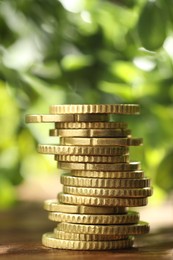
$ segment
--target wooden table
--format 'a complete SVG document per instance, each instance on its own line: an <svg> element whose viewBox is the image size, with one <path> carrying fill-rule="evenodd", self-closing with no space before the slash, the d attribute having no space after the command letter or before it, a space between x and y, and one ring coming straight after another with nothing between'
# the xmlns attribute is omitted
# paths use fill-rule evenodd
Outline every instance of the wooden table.
<svg viewBox="0 0 173 260"><path fill-rule="evenodd" d="M173 226L169 228L157 230L157 232L136 238L135 247L129 250L107 251L81 251L59 250L47 248L41 245L41 235L45 232L51 231L56 224L51 222L47 219L47 213L42 210L42 205L35 203L24 202L26 203L20 203L14 208L9 211L0 212L0 259L9 259L18 260L23 259L27 260L42 259L50 260L48 259L92 260L104 260L117 259L121 260L126 259L130 260L135 259L139 260L142 259L152 260L157 259L173 259Z"/></svg>

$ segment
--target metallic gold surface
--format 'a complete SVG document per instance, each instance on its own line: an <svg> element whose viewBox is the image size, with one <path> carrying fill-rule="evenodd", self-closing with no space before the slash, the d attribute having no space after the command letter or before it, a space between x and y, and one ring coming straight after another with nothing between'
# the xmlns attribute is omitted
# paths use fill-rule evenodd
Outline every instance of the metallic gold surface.
<svg viewBox="0 0 173 260"><path fill-rule="evenodd" d="M91 171L77 170L73 170L70 172L72 176L79 177L96 178L112 178L131 179L139 179L144 178L144 172L142 170L132 171L118 171L120 172L112 171L114 172L108 171Z"/></svg>
<svg viewBox="0 0 173 260"><path fill-rule="evenodd" d="M119 225L90 225L82 224L64 223L60 223L57 225L57 229L61 231L67 232L78 233L89 234L110 235L114 234L115 235L135 235L144 234L149 232L149 224L146 222L141 221L137 224Z"/></svg>
<svg viewBox="0 0 173 260"><path fill-rule="evenodd" d="M72 214L57 212L51 212L48 214L48 218L53 221L58 222L74 223L83 224L106 224L104 225L113 224L133 224L138 223L139 219L139 213L133 211L129 211L129 212L125 214L109 215L102 215L76 214Z"/></svg>
<svg viewBox="0 0 173 260"><path fill-rule="evenodd" d="M105 250L120 249L132 247L133 243L133 239L131 238L126 239L124 240L104 241L82 241L64 240L58 239L56 238L54 233L44 233L42 237L42 242L44 246L54 248L62 249L81 250Z"/></svg>
<svg viewBox="0 0 173 260"><path fill-rule="evenodd" d="M98 138L74 137L60 137L60 144L63 145L73 145L93 146L138 146L143 144L143 139L141 138L102 138Z"/></svg>
<svg viewBox="0 0 173 260"><path fill-rule="evenodd" d="M56 227L54 230L54 234L56 238L66 240L89 241L106 241L115 240L128 239L128 236L126 235L102 235L86 234L74 233L70 233L62 231L59 231Z"/></svg>
<svg viewBox="0 0 173 260"><path fill-rule="evenodd" d="M67 170L77 170L94 171L115 171L131 171L140 170L141 168L140 162L121 163L108 164L104 163L105 164L98 163L100 164L92 163L78 163L58 162L58 168L59 168Z"/></svg>
<svg viewBox="0 0 173 260"><path fill-rule="evenodd" d="M69 162L75 162L82 163L80 162L89 163L122 163L129 162L129 155L111 156L103 156L83 155L55 155L54 159L58 161Z"/></svg>
<svg viewBox="0 0 173 260"><path fill-rule="evenodd" d="M67 213L86 214L122 214L127 213L127 207L105 207L93 206L75 205L71 205L59 203L58 200L52 199L54 200L48 200L44 201L44 209L48 211L59 212L63 213Z"/></svg>
<svg viewBox="0 0 173 260"><path fill-rule="evenodd" d="M90 196L109 197L118 197L122 198L124 197L128 198L139 197L147 197L152 195L152 188L146 187L148 188L135 188L131 189L129 188L119 189L111 188L113 189L105 188L91 188L77 187L67 186L63 186L63 192L69 194L83 196Z"/></svg>
<svg viewBox="0 0 173 260"><path fill-rule="evenodd" d="M107 114L68 114L62 115L64 114L53 115L50 114L46 115L26 115L25 120L26 123L42 123L59 122L88 122L99 121L103 122L108 121L109 117Z"/></svg>
<svg viewBox="0 0 173 260"><path fill-rule="evenodd" d="M67 174L62 174L60 178L62 184L68 186L85 187L102 188L100 187L109 188L126 188L124 189L131 188L140 188L149 187L150 185L150 179L146 178L140 179L105 179L91 178L77 177Z"/></svg>
<svg viewBox="0 0 173 260"><path fill-rule="evenodd" d="M52 136L72 137L126 137L130 135L131 133L132 132L128 129L58 129L50 129L49 131L49 135Z"/></svg>
<svg viewBox="0 0 173 260"><path fill-rule="evenodd" d="M108 156L128 154L129 150L129 148L124 146L108 147L101 146L97 147L91 146L71 146L53 145L40 145L42 144L38 145L38 152L48 154L58 154L67 155L65 154L72 155L93 155Z"/></svg>
<svg viewBox="0 0 173 260"><path fill-rule="evenodd" d="M127 128L128 124L125 122L56 122L55 124L55 128L60 129L80 129L78 130L85 129L117 129L123 129Z"/></svg>
<svg viewBox="0 0 173 260"><path fill-rule="evenodd" d="M59 193L58 196L58 201L59 199L60 203L71 204L81 205L96 206L117 207L136 207L148 205L147 204L148 201L147 198L124 198L98 197L80 196L62 193Z"/></svg>
<svg viewBox="0 0 173 260"><path fill-rule="evenodd" d="M38 152L45 154L53 154L59 169L71 171L61 175L61 182L63 185L63 192L59 193L56 200L46 200L44 203L44 209L48 211L48 218L53 221L57 222L57 226L53 232L44 234L42 238L43 245L52 248L79 250L109 250L114 249L129 248L133 246L133 235L138 235L150 232L148 223L139 221L139 212L128 211L128 207L134 207L145 206L147 203L147 197L152 195L152 187L150 187L150 179L144 177L140 162L129 162L129 146L138 146L143 144L143 138L132 138L131 134L131 130L127 128L129 124L122 122L109 122L110 114L121 115L137 115L140 111L139 105L135 104L79 104L77 105L52 105L49 110L51 114L43 115L26 115L26 123L54 123L54 129L50 129L49 135L54 137L55 145L38 145Z"/></svg>
<svg viewBox="0 0 173 260"><path fill-rule="evenodd" d="M139 105L135 104L79 104L75 105L71 104L72 105L54 105L50 106L50 110L49 110L51 114L75 114L73 113L80 114L91 113L91 114L95 113L99 113L99 114L103 113L114 114L139 114L140 110L140 109Z"/></svg>

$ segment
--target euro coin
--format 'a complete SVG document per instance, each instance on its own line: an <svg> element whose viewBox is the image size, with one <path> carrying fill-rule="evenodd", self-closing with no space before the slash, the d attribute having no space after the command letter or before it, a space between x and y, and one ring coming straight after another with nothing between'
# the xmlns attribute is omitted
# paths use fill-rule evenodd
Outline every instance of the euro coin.
<svg viewBox="0 0 173 260"><path fill-rule="evenodd" d="M55 155L55 160L60 161L67 162L65 161L72 162L77 162L82 163L80 162L89 163L121 163L119 162L124 163L129 161L129 155L113 156L95 156L89 155L91 156L83 155Z"/></svg>
<svg viewBox="0 0 173 260"><path fill-rule="evenodd" d="M59 199L60 203L69 204L95 206L103 206L110 207L108 206L114 207L118 206L119 207L136 207L148 205L147 204L148 201L147 198L125 198L99 197L80 196L76 195L67 194L63 193L59 193L58 196L58 201Z"/></svg>
<svg viewBox="0 0 173 260"><path fill-rule="evenodd" d="M110 164L106 163L103 164L99 163L82 163L64 162L58 162L58 168L66 170L77 170L94 171L115 171L131 171L140 170L141 168L140 162L119 163Z"/></svg>
<svg viewBox="0 0 173 260"><path fill-rule="evenodd" d="M144 178L144 172L142 170L130 171L121 171L117 172L115 171L111 172L107 171L90 171L76 170L72 170L71 173L72 176L79 177L96 178L112 178L131 179L139 179Z"/></svg>
<svg viewBox="0 0 173 260"><path fill-rule="evenodd" d="M109 120L109 119L108 115L104 114L70 114L62 115L64 114L53 115L47 114L49 115L26 115L25 119L26 123L43 123L60 122L88 122L99 121L104 122Z"/></svg>
<svg viewBox="0 0 173 260"><path fill-rule="evenodd" d="M128 125L126 122L56 122L55 124L55 128L60 129L80 129L78 130L85 129L118 129L126 129Z"/></svg>
<svg viewBox="0 0 173 260"><path fill-rule="evenodd" d="M56 238L54 233L44 233L42 237L42 242L44 246L52 248L77 250L103 250L122 249L132 247L133 243L133 239L131 238L126 239L124 240L104 241L88 241L64 240L58 239Z"/></svg>
<svg viewBox="0 0 173 260"><path fill-rule="evenodd" d="M66 232L78 233L85 234L90 234L109 235L113 235L111 234L118 235L137 235L144 234L149 232L149 224L146 222L140 221L140 222L136 224L118 225L93 225L81 224L65 223L63 222L58 224L57 227L58 230Z"/></svg>
<svg viewBox="0 0 173 260"><path fill-rule="evenodd" d="M109 197L121 197L121 198L125 197L129 198L132 197L147 197L152 195L152 188L149 187L145 188L134 188L132 189L128 188L120 189L110 188L112 189L106 188L91 188L77 187L67 186L63 186L63 192L68 194L84 196Z"/></svg>
<svg viewBox="0 0 173 260"><path fill-rule="evenodd" d="M54 230L54 234L56 238L64 240L87 241L104 241L117 240L128 239L128 236L118 235L100 235L86 234L74 233L70 233L62 231L59 231L56 227Z"/></svg>
<svg viewBox="0 0 173 260"><path fill-rule="evenodd" d="M138 104L77 104L75 105L72 104L68 105L52 105L49 110L51 114L83 114L87 113L95 114L99 113L100 114L124 114L139 114L140 112L140 108Z"/></svg>
<svg viewBox="0 0 173 260"><path fill-rule="evenodd" d="M65 213L87 214L91 214L89 215L96 214L94 215L99 214L123 214L127 213L127 207L105 207L93 206L75 205L71 205L59 203L58 200L54 200L46 200L44 203L44 209L48 211Z"/></svg>
<svg viewBox="0 0 173 260"><path fill-rule="evenodd" d="M140 179L107 179L89 178L77 177L67 174L62 174L60 178L61 182L61 184L68 186L84 187L103 188L101 187L108 188L126 188L124 189L131 188L140 188L149 187L150 185L150 179L146 178Z"/></svg>
<svg viewBox="0 0 173 260"><path fill-rule="evenodd" d="M60 144L63 145L73 145L93 146L138 146L143 144L143 139L141 138L100 138L102 137L96 138L89 138L81 137L83 138L75 137L60 137Z"/></svg>
<svg viewBox="0 0 173 260"><path fill-rule="evenodd" d="M132 132L128 129L58 129L50 129L49 131L49 135L52 136L73 137L126 137L130 135L131 133Z"/></svg>
<svg viewBox="0 0 173 260"><path fill-rule="evenodd" d="M106 224L104 225L113 224L134 224L138 222L139 220L139 214L136 212L130 211L126 214L112 215L99 215L73 214L57 212L50 212L48 216L48 217L51 221L60 222L72 223L87 224Z"/></svg>
<svg viewBox="0 0 173 260"><path fill-rule="evenodd" d="M38 151L39 153L48 154L75 155L93 155L110 156L128 154L129 150L129 148L124 146L108 147L98 146L100 147L86 146L71 146L53 145L38 145Z"/></svg>

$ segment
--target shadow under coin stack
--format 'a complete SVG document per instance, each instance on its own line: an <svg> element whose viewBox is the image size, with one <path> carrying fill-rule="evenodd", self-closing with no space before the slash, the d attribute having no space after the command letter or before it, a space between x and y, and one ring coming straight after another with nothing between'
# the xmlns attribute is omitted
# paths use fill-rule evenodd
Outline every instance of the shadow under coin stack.
<svg viewBox="0 0 173 260"><path fill-rule="evenodd" d="M58 167L69 172L61 175L61 182L63 185L63 192L59 193L57 200L46 200L43 207L49 212L49 219L58 223L53 232L44 234L42 238L43 245L53 248L79 250L104 250L128 248L133 246L134 236L150 232L148 223L139 220L139 213L135 211L128 211L129 207L145 206L147 203L147 197L152 195L152 190L149 179L145 178L139 162L129 162L129 146L138 146L142 144L142 139L132 138L131 131L127 128L127 124L123 122L109 122L109 114L127 114L132 115L139 114L139 106L134 104L110 104L106 105L56 105L50 106L50 115L26 115L26 123L33 123L42 122L44 123L55 122L55 128L50 130L50 135L55 137L60 136L60 144L50 145L39 145L38 152L46 154L53 154L58 164Z"/></svg>

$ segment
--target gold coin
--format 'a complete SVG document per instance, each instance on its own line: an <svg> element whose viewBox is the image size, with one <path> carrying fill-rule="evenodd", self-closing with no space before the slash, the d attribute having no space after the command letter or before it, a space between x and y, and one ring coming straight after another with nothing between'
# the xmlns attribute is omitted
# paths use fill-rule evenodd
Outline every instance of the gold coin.
<svg viewBox="0 0 173 260"><path fill-rule="evenodd" d="M108 121L109 119L108 115L104 114L69 114L65 115L61 114L57 115L51 115L47 114L49 115L26 115L25 119L26 123L42 123L59 122L74 122L78 121L80 122L84 121L88 122L99 121Z"/></svg>
<svg viewBox="0 0 173 260"><path fill-rule="evenodd" d="M139 188L150 187L150 179L146 178L138 179L105 179L91 178L77 177L67 174L62 174L60 178L61 184L68 186L85 187L102 188L100 187L109 188L126 188L124 189L131 188Z"/></svg>
<svg viewBox="0 0 173 260"><path fill-rule="evenodd" d="M133 224L138 223L139 219L139 213L130 211L126 214L112 215L92 215L72 214L56 212L51 212L48 214L48 218L52 221L59 222L76 223L81 224L106 224L104 225L113 224Z"/></svg>
<svg viewBox="0 0 173 260"><path fill-rule="evenodd" d="M102 207L92 206L74 205L61 204L56 200L46 200L44 203L44 209L48 211L59 212L65 213L87 214L123 214L127 212L127 208L125 207Z"/></svg>
<svg viewBox="0 0 173 260"><path fill-rule="evenodd" d="M56 227L54 230L54 234L56 238L64 240L87 241L106 241L115 240L128 239L128 236L118 235L102 235L86 234L74 233L70 233L62 231L59 231Z"/></svg>
<svg viewBox="0 0 173 260"><path fill-rule="evenodd" d="M124 240L102 241L88 241L64 240L56 238L54 233L44 233L42 237L42 244L47 247L62 249L79 250L105 250L120 249L132 247L133 243L133 238L129 238Z"/></svg>
<svg viewBox="0 0 173 260"><path fill-rule="evenodd" d="M49 110L51 114L75 114L73 113L80 114L91 113L91 114L95 113L104 114L139 114L140 112L140 108L138 104L77 104L75 105L54 105L50 106L50 110Z"/></svg>
<svg viewBox="0 0 173 260"><path fill-rule="evenodd" d="M88 128L91 129L109 129L123 129L127 128L128 124L124 122L56 122L55 124L55 128L60 129L84 129Z"/></svg>
<svg viewBox="0 0 173 260"><path fill-rule="evenodd" d="M129 155L113 156L96 156L88 155L90 156L84 155L55 155L55 160L59 161L70 162L75 162L96 163L120 163L118 162L124 163L129 161Z"/></svg>
<svg viewBox="0 0 173 260"><path fill-rule="evenodd" d="M144 172L140 170L136 171L121 171L117 172L115 171L111 172L101 171L88 171L76 170L72 170L71 173L72 176L79 177L96 178L110 178L133 179L139 179L144 178Z"/></svg>
<svg viewBox="0 0 173 260"><path fill-rule="evenodd" d="M115 171L131 171L140 170L141 168L140 162L121 163L109 164L103 163L105 164L98 163L100 164L92 163L74 163L62 162L58 162L58 168L66 170L77 170L94 171Z"/></svg>
<svg viewBox="0 0 173 260"><path fill-rule="evenodd" d="M127 188L122 189L118 189L112 188L113 189L105 188L89 188L77 187L67 186L63 186L63 192L68 194L84 196L90 196L109 197L122 197L120 198L127 197L147 197L152 195L152 188L146 187L148 188L144 188L136 189L137 188L129 189L130 188L126 189Z"/></svg>
<svg viewBox="0 0 173 260"><path fill-rule="evenodd" d="M140 222L136 224L120 225L90 225L82 224L64 223L60 223L57 225L57 229L61 231L67 232L89 234L95 234L110 235L114 234L115 235L137 235L144 234L149 232L149 224L146 222L140 221Z"/></svg>
<svg viewBox="0 0 173 260"><path fill-rule="evenodd" d="M80 196L62 193L59 193L58 196L58 201L59 199L60 203L71 204L83 205L94 206L107 206L117 207L115 206L124 207L136 207L148 205L147 204L148 201L147 198L124 198L98 197Z"/></svg>
<svg viewBox="0 0 173 260"><path fill-rule="evenodd" d="M61 130L55 129L50 129L49 131L49 135L52 136L72 137L126 137L130 135L131 133L132 132L128 129L59 129Z"/></svg>
<svg viewBox="0 0 173 260"><path fill-rule="evenodd" d="M38 152L48 154L60 154L65 155L63 154L82 155L100 155L104 156L104 155L108 156L112 155L121 155L126 154L129 152L129 148L124 146L109 147L105 147L99 146L100 147L86 146L69 146L51 145L38 145Z"/></svg>
<svg viewBox="0 0 173 260"><path fill-rule="evenodd" d="M89 138L81 137L83 138L75 137L60 137L60 144L63 145L75 145L98 146L138 146L143 144L143 139L141 138L100 138L102 137L96 138Z"/></svg>

